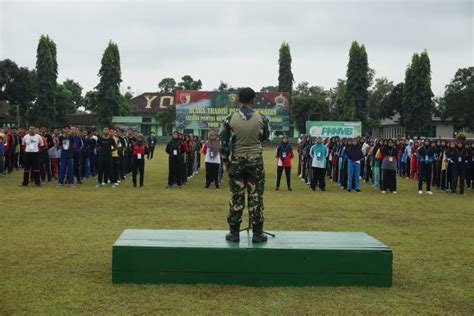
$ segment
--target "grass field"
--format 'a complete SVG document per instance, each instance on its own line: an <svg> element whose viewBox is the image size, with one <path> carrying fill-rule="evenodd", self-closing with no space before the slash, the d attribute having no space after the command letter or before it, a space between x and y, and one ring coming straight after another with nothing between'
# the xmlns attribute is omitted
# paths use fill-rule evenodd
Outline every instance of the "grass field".
<svg viewBox="0 0 474 316"><path fill-rule="evenodd" d="M95 189L92 179L74 188L56 188L54 183L41 187L19 188L21 172L0 179L0 314L156 314L306 314L310 313L347 314L416 314L474 314L474 192L470 190L463 196L454 196L436 190L433 196L418 196L415 181L398 178L398 195L389 194L383 195L363 183L361 194L344 192L333 183L328 183L328 192L312 192L293 174L293 192L274 190L275 162L270 151L265 151L267 180L265 197L266 207L266 230L364 231L392 247L394 255L394 282L392 288L336 287L270 287L266 288L206 285L115 285L111 283L111 246L124 228L158 228L225 229L229 195L227 184L220 191L203 189L204 171L191 180L185 188L169 190L164 189L167 174L167 161L160 146L157 157L146 165L145 189L133 190L129 179L115 189L108 188Z"/></svg>

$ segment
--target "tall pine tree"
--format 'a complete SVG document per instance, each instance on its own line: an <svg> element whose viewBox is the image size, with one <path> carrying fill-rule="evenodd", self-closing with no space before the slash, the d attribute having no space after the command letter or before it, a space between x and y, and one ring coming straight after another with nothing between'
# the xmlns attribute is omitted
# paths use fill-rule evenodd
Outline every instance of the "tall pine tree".
<svg viewBox="0 0 474 316"><path fill-rule="evenodd" d="M121 81L121 71L119 50L117 44L110 41L107 48L105 50L101 62L101 66L99 73L100 81L96 88L97 90L97 115L99 124L106 126L111 124L113 115L114 116L120 115L122 100L123 97L120 93L119 89Z"/></svg>
<svg viewBox="0 0 474 316"><path fill-rule="evenodd" d="M36 103L33 110L33 121L40 126L54 127L58 124L57 118L56 99L57 72L58 68L57 60L56 45L48 36L42 35L40 38L37 49L36 76L37 96Z"/></svg>
<svg viewBox="0 0 474 316"><path fill-rule="evenodd" d="M413 136L418 135L431 136L432 132L431 127L432 123L433 105L432 99L433 95L431 88L431 73L429 56L426 51L419 54L414 53L411 64L406 68L404 90L402 104L400 114L400 124L404 127L406 135Z"/></svg>
<svg viewBox="0 0 474 316"><path fill-rule="evenodd" d="M294 80L293 74L291 68L291 64L292 60L290 50L289 43L283 42L279 50L279 74L278 78L279 88L278 86L279 91L292 93Z"/></svg>
<svg viewBox="0 0 474 316"><path fill-rule="evenodd" d="M361 121L364 130L367 123L367 106L369 81L369 74L368 57L364 45L359 45L357 41L354 41L351 46L349 53L349 61L346 76L347 76L345 96L345 100L346 104L345 109L346 119Z"/></svg>

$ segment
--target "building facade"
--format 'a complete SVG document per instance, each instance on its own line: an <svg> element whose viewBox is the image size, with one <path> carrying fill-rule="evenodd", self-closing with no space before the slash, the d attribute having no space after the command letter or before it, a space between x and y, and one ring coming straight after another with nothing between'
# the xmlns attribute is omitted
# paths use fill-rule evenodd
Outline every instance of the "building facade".
<svg viewBox="0 0 474 316"><path fill-rule="evenodd" d="M395 138L401 136L405 136L405 132L403 128L399 123L400 116L397 114L391 118L385 119L381 121L381 127L374 130L372 136L376 137ZM439 117L433 116L432 121L431 131L430 135L407 135L412 137L415 136L437 138L450 139L456 136L456 131L451 121L449 120L443 120ZM474 133L471 133L463 131L467 138L474 138Z"/></svg>
<svg viewBox="0 0 474 316"><path fill-rule="evenodd" d="M152 131L158 136L168 136L171 134L174 124L169 124L165 127L161 122L159 118L159 113L170 110L174 110L175 99L173 94L160 93L154 92L147 92L135 97L130 100L131 106L131 113L127 116L114 116L111 122L115 125L127 128L132 128L140 131L145 135L149 135Z"/></svg>

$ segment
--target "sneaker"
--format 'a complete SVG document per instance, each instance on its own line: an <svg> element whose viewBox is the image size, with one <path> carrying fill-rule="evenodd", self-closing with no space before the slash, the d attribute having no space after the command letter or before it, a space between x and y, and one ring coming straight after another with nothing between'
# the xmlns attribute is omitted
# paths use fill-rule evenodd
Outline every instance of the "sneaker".
<svg viewBox="0 0 474 316"><path fill-rule="evenodd" d="M102 182L101 185L103 186L107 183L104 182Z"/></svg>
<svg viewBox="0 0 474 316"><path fill-rule="evenodd" d="M391 193L396 194L397 194L397 191L394 191Z"/></svg>
<svg viewBox="0 0 474 316"><path fill-rule="evenodd" d="M358 193L362 192L359 190L358 190L354 190Z"/></svg>
<svg viewBox="0 0 474 316"><path fill-rule="evenodd" d="M96 187L97 188L101 188L102 185L100 183L96 184L95 188Z"/></svg>
<svg viewBox="0 0 474 316"><path fill-rule="evenodd" d="M432 191L427 191L426 193L430 195L434 194L433 193Z"/></svg>
<svg viewBox="0 0 474 316"><path fill-rule="evenodd" d="M178 186L178 189L182 189L182 186Z"/></svg>
<svg viewBox="0 0 474 316"><path fill-rule="evenodd" d="M386 194L386 191L384 190L380 192L383 194Z"/></svg>
<svg viewBox="0 0 474 316"><path fill-rule="evenodd" d="M347 190L347 192L351 192L351 190Z"/></svg>
<svg viewBox="0 0 474 316"><path fill-rule="evenodd" d="M112 184L111 188L116 188L116 184L114 184L116 183Z"/></svg>
<svg viewBox="0 0 474 316"><path fill-rule="evenodd" d="M288 187L288 191L292 191L292 190L291 186L289 189Z"/></svg>
<svg viewBox="0 0 474 316"><path fill-rule="evenodd" d="M421 190L418 191L419 194L423 194L423 191Z"/></svg>
<svg viewBox="0 0 474 316"><path fill-rule="evenodd" d="M277 191L279 191L279 188L277 187L274 189Z"/></svg>
<svg viewBox="0 0 474 316"><path fill-rule="evenodd" d="M70 188L74 188L76 186L74 184L70 184L68 185Z"/></svg>

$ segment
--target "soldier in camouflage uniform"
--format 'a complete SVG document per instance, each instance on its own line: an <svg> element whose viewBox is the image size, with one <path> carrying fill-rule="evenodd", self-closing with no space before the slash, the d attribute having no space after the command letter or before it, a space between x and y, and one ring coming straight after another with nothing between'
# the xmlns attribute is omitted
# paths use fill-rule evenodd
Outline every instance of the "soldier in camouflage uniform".
<svg viewBox="0 0 474 316"><path fill-rule="evenodd" d="M228 164L229 184L231 193L230 210L227 219L231 232L225 236L227 241L238 242L242 214L245 207L245 194L247 190L247 204L253 232L252 242L265 242L268 238L263 234L264 212L263 199L265 176L262 154L262 142L268 138L270 132L267 118L263 115L252 109L257 94L250 88L244 88L239 93L239 101L241 105L239 111L228 115L225 120L220 134L222 145L222 158Z"/></svg>

